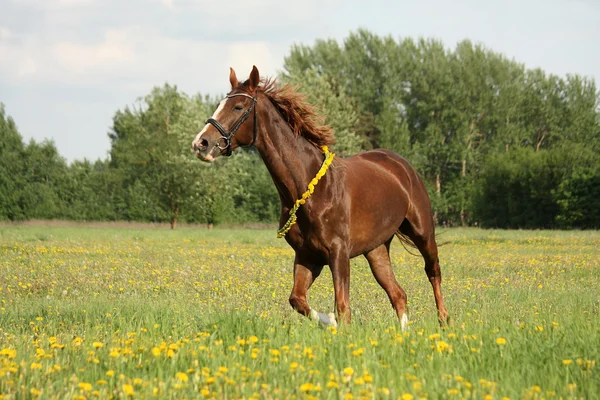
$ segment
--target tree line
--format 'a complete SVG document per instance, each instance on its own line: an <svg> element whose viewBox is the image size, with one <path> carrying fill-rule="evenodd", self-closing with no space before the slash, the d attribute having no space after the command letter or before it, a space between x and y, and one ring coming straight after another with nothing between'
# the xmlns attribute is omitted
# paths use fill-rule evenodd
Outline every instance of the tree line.
<svg viewBox="0 0 600 400"><path fill-rule="evenodd" d="M321 111L336 132L335 152L345 157L378 146L394 150L409 160L426 181L438 224L512 228L600 228L600 98L593 80L576 75L560 77L527 67L482 46L465 40L450 50L438 40L382 37L360 29L350 34L341 44L334 40L320 40L313 44L292 46L278 80L298 86ZM279 201L274 185L259 156L252 149L239 151L230 158L208 166L194 159L189 149L191 140L217 106L218 97L184 94L178 87L166 84L115 113L110 133L111 151L105 160L65 162L51 141L24 143L14 122L0 105L0 220L42 219L168 221L174 228L178 221L213 224L278 221Z"/></svg>

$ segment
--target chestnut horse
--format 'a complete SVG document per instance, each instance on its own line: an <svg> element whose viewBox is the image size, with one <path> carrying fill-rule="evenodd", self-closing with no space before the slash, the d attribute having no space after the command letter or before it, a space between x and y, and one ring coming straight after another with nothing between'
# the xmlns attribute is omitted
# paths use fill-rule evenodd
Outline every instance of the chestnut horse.
<svg viewBox="0 0 600 400"><path fill-rule="evenodd" d="M441 291L441 275L430 200L423 182L413 167L400 155L384 149L378 149L360 153L344 159L336 157L314 190L314 194L298 209L296 221L284 238L295 251L293 272L294 282L289 301L292 307L300 313L324 324L336 325L334 314L325 315L312 310L307 301L307 292L326 264L331 269L335 294L335 307L339 320L349 323L351 318L349 302L350 272L350 259L364 254L375 278L387 294L404 330L408 324L405 292L397 282L392 270L389 253L390 245L394 236L418 248L424 259L426 274L432 286L440 323L448 322L448 317ZM286 222L295 203L302 195L325 161L321 147L335 142L331 128L322 124L313 107L306 103L304 97L289 86L278 87L273 80L261 80L257 68L253 68L248 80L240 84L234 71L230 69L231 92L220 103L214 114L192 142L192 149L200 160L211 162L220 155L230 155L231 151L241 146L255 146L267 167L279 193L281 204L280 227Z"/></svg>

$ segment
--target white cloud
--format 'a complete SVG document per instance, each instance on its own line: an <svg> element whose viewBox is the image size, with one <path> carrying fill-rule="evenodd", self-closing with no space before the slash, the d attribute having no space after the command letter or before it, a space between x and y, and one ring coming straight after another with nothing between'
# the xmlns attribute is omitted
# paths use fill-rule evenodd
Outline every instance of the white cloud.
<svg viewBox="0 0 600 400"><path fill-rule="evenodd" d="M73 42L61 42L52 47L52 56L57 62L61 64L63 70L70 74L84 74L90 69L114 66L133 59L134 54L127 42L127 33L122 30L110 30L106 32L104 41L98 44L87 45Z"/></svg>
<svg viewBox="0 0 600 400"><path fill-rule="evenodd" d="M35 61L30 58L27 58L20 67L17 72L17 76L20 78L27 78L27 76L35 74L37 70L37 66L35 62Z"/></svg>
<svg viewBox="0 0 600 400"><path fill-rule="evenodd" d="M162 4L164 4L167 8L172 9L173 9L174 5L174 0L161 0Z"/></svg>
<svg viewBox="0 0 600 400"><path fill-rule="evenodd" d="M0 41L6 41L10 39L11 37L11 32L8 28L4 27L0 27Z"/></svg>
<svg viewBox="0 0 600 400"><path fill-rule="evenodd" d="M228 45L228 54L227 61L236 71L240 80L246 79L251 71L253 65L256 65L262 76L271 75L275 75L280 64L280 60L275 60L272 53L272 49L267 42L235 42Z"/></svg>

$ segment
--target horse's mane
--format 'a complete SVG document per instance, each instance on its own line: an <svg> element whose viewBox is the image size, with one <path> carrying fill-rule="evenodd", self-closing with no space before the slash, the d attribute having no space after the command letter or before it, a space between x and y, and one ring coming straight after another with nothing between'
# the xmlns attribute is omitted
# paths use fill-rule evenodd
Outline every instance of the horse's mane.
<svg viewBox="0 0 600 400"><path fill-rule="evenodd" d="M296 136L301 135L314 145L318 147L326 145L332 145L335 141L334 132L332 128L324 123L325 117L317 113L317 108L306 101L305 95L297 91L297 86L287 85L279 86L275 79L268 78L262 80L259 88L277 109L288 124L293 132Z"/></svg>

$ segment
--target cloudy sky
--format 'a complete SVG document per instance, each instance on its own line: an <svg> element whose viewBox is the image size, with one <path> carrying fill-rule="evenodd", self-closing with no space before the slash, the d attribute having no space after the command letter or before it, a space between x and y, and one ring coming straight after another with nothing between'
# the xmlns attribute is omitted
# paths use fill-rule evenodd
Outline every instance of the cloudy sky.
<svg viewBox="0 0 600 400"><path fill-rule="evenodd" d="M108 133L114 112L148 93L152 87L167 82L177 85L187 93L222 94L228 90L228 66L235 67L239 78L247 76L255 63L263 75L274 75L281 69L284 57L293 43L313 44L317 38L335 38L341 41L352 31L362 27L380 35L440 38L449 48L466 37L532 67L540 67L549 72L561 75L576 73L592 77L600 84L600 0L431 0L427 1L329 0L0 0L0 101L16 122L25 140L51 138L66 160L106 158L109 148Z"/></svg>

